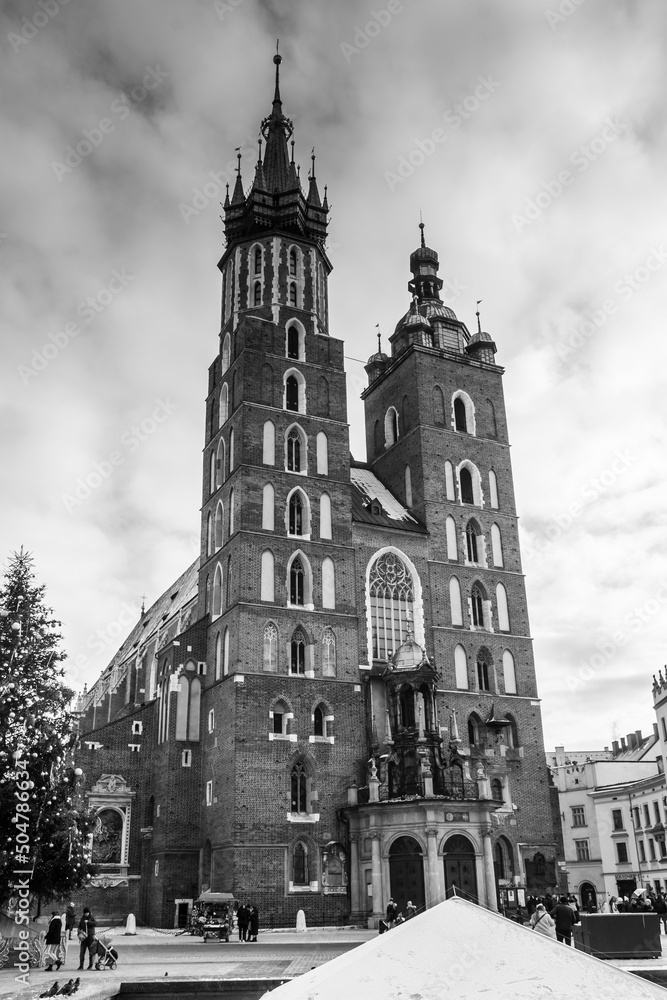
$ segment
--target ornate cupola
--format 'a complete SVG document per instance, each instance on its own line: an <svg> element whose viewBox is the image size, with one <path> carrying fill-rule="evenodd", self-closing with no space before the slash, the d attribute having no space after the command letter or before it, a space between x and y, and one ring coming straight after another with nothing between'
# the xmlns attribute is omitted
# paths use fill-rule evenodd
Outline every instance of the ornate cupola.
<svg viewBox="0 0 667 1000"><path fill-rule="evenodd" d="M244 191L241 175L241 155L232 199L227 196L224 205L224 222L227 245L233 241L265 234L270 230L281 230L323 245L327 235L328 204L325 192L324 202L320 198L315 173L315 158L313 153L308 193L304 194L294 159L293 122L283 114L280 90L279 68L283 58L277 52L273 59L275 66L275 88L271 113L262 122L260 128L259 152L253 182L246 195ZM291 155L288 148L291 140Z"/></svg>

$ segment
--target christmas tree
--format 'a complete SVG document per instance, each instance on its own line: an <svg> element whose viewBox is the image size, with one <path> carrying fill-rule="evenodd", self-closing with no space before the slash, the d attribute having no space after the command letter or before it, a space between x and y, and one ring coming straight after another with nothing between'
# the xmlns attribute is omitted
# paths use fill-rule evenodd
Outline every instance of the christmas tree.
<svg viewBox="0 0 667 1000"><path fill-rule="evenodd" d="M29 903L60 899L86 884L94 870L88 863L86 849L94 818L84 810L76 787L81 772L74 766L73 753L76 742L76 717L68 708L74 693L65 686L59 622L44 602L45 586L36 586L31 556L22 549L11 556L0 593L0 906L13 910L18 906L26 910Z"/></svg>

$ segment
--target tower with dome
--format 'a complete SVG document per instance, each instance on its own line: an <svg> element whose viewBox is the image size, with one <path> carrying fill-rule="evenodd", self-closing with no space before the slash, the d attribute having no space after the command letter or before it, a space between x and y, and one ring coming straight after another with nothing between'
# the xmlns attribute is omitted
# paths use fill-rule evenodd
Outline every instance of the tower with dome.
<svg viewBox="0 0 667 1000"><path fill-rule="evenodd" d="M216 354L209 368L204 439L200 556L143 615L96 684L80 698L80 792L99 813L101 827L118 829L112 858L91 847L100 869L85 897L100 919L134 911L147 924L179 927L203 890L257 904L264 926L292 926L301 908L309 924L378 923L389 898L427 908L454 892L493 907L517 885L537 893L556 886L555 845L520 551L502 384L494 340L480 329L473 335L442 301L438 254L422 239L410 257L409 306L390 339L391 353L369 357L364 398L367 461L354 461L349 452L343 344L328 328L327 196L321 197L313 158L306 186L299 179L292 122L284 115L276 54L274 95L251 181L243 177L242 162L224 205L225 248L220 260L222 311Z"/></svg>

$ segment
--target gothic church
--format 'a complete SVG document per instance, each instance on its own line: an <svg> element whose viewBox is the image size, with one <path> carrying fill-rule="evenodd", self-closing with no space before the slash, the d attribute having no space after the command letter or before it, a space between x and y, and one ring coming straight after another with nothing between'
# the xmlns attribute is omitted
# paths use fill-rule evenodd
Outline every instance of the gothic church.
<svg viewBox="0 0 667 1000"><path fill-rule="evenodd" d="M99 814L91 851L99 870L84 895L99 920L133 913L152 926L179 927L202 890L228 892L259 907L262 926L291 926L301 908L310 926L362 922L376 927L389 898L427 908L454 891L493 908L518 885L537 893L556 886L555 844L519 543L502 383L495 343L481 328L473 335L441 299L438 255L423 240L410 256L409 307L390 338L391 354L375 353L367 363L368 387L363 391L368 460L350 459L342 341L330 335L328 320L327 198L320 195L313 167L304 189L294 159L293 124L282 112L277 54L273 109L261 125L260 153L251 184L243 185L240 160L234 191L225 198L220 345L209 369L205 424L200 556L141 618L97 683L80 697L79 796Z"/></svg>

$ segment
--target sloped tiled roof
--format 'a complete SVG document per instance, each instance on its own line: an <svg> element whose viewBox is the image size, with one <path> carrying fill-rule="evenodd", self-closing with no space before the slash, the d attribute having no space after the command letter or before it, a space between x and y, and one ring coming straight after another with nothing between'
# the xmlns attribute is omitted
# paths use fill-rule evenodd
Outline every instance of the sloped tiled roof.
<svg viewBox="0 0 667 1000"><path fill-rule="evenodd" d="M353 465L350 470L352 489L352 516L354 521L397 529L426 533L425 527L415 518L410 513L368 467ZM382 508L382 513L376 514L372 513L368 506L372 500L377 500Z"/></svg>

